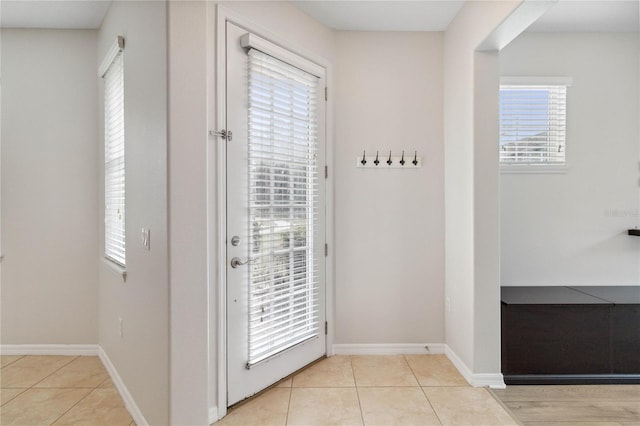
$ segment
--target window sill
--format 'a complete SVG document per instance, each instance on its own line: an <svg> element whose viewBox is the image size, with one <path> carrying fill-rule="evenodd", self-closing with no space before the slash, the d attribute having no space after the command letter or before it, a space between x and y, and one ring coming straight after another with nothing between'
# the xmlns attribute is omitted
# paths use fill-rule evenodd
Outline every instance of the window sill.
<svg viewBox="0 0 640 426"><path fill-rule="evenodd" d="M500 173L503 174L564 174L568 173L569 169L569 165L526 165L500 165Z"/></svg>
<svg viewBox="0 0 640 426"><path fill-rule="evenodd" d="M121 266L103 257L102 262L107 266L109 270L117 274L121 277L123 282L126 282L127 272L127 270Z"/></svg>

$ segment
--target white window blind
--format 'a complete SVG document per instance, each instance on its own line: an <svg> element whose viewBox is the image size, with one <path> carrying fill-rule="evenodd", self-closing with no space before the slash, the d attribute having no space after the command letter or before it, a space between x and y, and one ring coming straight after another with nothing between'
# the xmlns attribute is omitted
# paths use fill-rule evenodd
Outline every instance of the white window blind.
<svg viewBox="0 0 640 426"><path fill-rule="evenodd" d="M105 141L105 162L104 166L105 190L105 257L110 260L124 267L126 263L125 210L125 150L124 117L124 68L122 52L118 52L104 74Z"/></svg>
<svg viewBox="0 0 640 426"><path fill-rule="evenodd" d="M500 164L564 165L566 161L566 85L500 85Z"/></svg>
<svg viewBox="0 0 640 426"><path fill-rule="evenodd" d="M314 229L317 225L318 210L317 118L319 79L313 75L252 48L249 54L249 223L250 246L249 293L248 367L302 342L319 335L318 303L319 291L318 264L314 250Z"/></svg>

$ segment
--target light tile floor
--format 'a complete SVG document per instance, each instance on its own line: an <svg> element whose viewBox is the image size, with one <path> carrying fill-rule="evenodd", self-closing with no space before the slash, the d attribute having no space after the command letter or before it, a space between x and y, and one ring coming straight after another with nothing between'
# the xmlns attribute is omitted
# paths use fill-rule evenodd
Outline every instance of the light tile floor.
<svg viewBox="0 0 640 426"><path fill-rule="evenodd" d="M216 426L233 425L448 425L508 425L517 424L512 415L525 425L538 426L565 425L640 425L640 385L572 386L511 386L501 391L470 387L444 355L402 355L396 356L337 356L323 360L283 381L273 388L230 411ZM98 357L40 356L4 356L0 356L0 425L135 425Z"/></svg>
<svg viewBox="0 0 640 426"><path fill-rule="evenodd" d="M470 387L461 375L444 355L399 355L395 356L336 356L325 359L304 370L244 404L230 410L227 416L214 425L218 426L235 425L241 426L258 425L323 425L379 425L383 426L436 425L513 425L517 423L487 389Z"/></svg>
<svg viewBox="0 0 640 426"><path fill-rule="evenodd" d="M85 425L126 426L134 424L108 374L97 356L10 356L2 355L0 366L0 424L28 426L33 425Z"/></svg>

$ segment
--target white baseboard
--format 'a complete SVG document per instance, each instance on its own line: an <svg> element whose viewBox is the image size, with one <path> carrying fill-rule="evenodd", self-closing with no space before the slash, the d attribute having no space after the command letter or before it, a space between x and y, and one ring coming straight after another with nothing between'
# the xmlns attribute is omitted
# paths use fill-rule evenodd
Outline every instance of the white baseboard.
<svg viewBox="0 0 640 426"><path fill-rule="evenodd" d="M116 369L106 353L100 346L98 355L110 376L116 388L120 394L126 407L133 419L136 425L141 426L148 426L149 424L144 417L141 411L119 375Z"/></svg>
<svg viewBox="0 0 640 426"><path fill-rule="evenodd" d="M96 344L72 344L66 345L62 344L5 344L0 346L0 354L5 355L35 355L64 356L96 356L99 354L100 346Z"/></svg>
<svg viewBox="0 0 640 426"><path fill-rule="evenodd" d="M419 354L444 354L446 345L442 344L428 343L423 343L419 344L334 344L332 347L334 355L397 355L404 354L408 355Z"/></svg>
<svg viewBox="0 0 640 426"><path fill-rule="evenodd" d="M445 354L447 357L457 369L460 373L465 379L468 383L472 384L472 377L473 375L471 371L466 365L448 345L446 345Z"/></svg>
<svg viewBox="0 0 640 426"><path fill-rule="evenodd" d="M50 344L26 344L22 345L6 344L0 346L0 354L5 355L33 355L56 356L98 356L102 362L110 377L121 396L126 407L136 424L140 426L148 426L148 423L113 365L111 361L100 345L94 344L72 344L68 345Z"/></svg>
<svg viewBox="0 0 640 426"><path fill-rule="evenodd" d="M209 407L209 425L210 425L216 422L220 419L217 406L211 406L213 407Z"/></svg>
<svg viewBox="0 0 640 426"><path fill-rule="evenodd" d="M478 373L474 374L450 347L447 344L445 354L462 375L468 383L475 387L487 387L499 389L503 389L506 388L502 373Z"/></svg>
<svg viewBox="0 0 640 426"><path fill-rule="evenodd" d="M479 373L473 375L473 386L478 387L489 387L495 389L505 389L506 385L504 381L503 375L500 373L493 374L489 373Z"/></svg>

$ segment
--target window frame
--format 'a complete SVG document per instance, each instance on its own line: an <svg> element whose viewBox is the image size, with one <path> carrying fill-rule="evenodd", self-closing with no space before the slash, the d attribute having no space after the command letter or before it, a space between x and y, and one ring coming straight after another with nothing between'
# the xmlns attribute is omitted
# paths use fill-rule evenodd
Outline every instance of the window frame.
<svg viewBox="0 0 640 426"><path fill-rule="evenodd" d="M104 198L104 260L121 274L126 280L126 197L125 114L124 49L124 40L123 36L118 36L115 42L111 47L101 64L99 70L100 77L104 80L103 92L104 98L104 164ZM114 112L113 107L118 107Z"/></svg>
<svg viewBox="0 0 640 426"><path fill-rule="evenodd" d="M567 148L567 131L568 127L567 123L568 95L572 82L571 77L559 76L550 77L548 76L541 76L533 77L530 76L526 77L501 77L499 91L504 86L564 86L566 89L564 103L565 101L564 134L565 132L564 145L564 149L565 155L563 163L528 162L529 163L507 162L503 162L498 158L500 173L504 174L515 173L526 173L531 174L544 173L566 173L569 169L569 151ZM501 135L499 135L498 150L501 146L500 143ZM502 114L499 110L499 118L501 119Z"/></svg>

